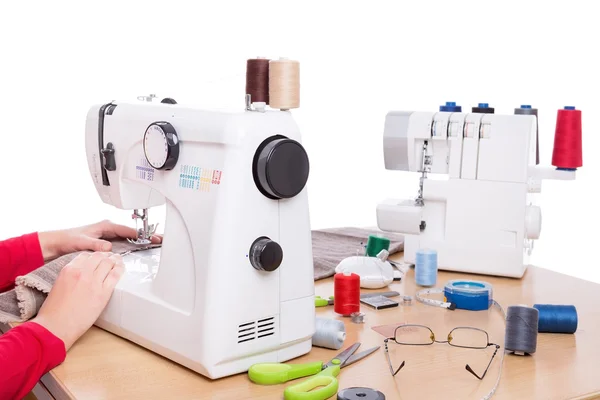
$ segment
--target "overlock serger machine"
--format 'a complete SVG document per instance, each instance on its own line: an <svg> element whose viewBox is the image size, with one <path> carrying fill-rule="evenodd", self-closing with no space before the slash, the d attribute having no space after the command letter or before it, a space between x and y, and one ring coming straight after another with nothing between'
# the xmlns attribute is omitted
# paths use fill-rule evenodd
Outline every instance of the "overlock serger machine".
<svg viewBox="0 0 600 400"><path fill-rule="evenodd" d="M402 200L388 199L377 206L377 219L380 230L405 234L404 261L414 264L417 249L436 249L439 269L500 276L522 277L527 268L535 240L539 238L542 219L538 199L543 179L575 180L576 168L581 165L581 131L561 132L564 118L571 118L581 129L581 112L570 107L560 110L558 115L553 162L558 168L539 166L537 111L533 112L530 106L523 106L510 115L498 115L486 104L481 104L468 113L454 103L447 103L437 112L391 111L386 116L383 136L385 169L415 172L421 174L416 198ZM574 160L563 165L559 151L572 151ZM564 149L565 143L572 148Z"/></svg>
<svg viewBox="0 0 600 400"><path fill-rule="evenodd" d="M248 107L237 112L217 112L183 106L170 99L161 101L115 102L93 106L87 115L86 146L89 169L98 193L104 202L121 209L133 210L133 217L142 221L137 244L145 246L156 225L149 223L149 208L166 204L166 215L162 247L134 252L124 257L126 272L96 325L145 347L209 378L218 378L246 371L253 363L286 361L309 352L315 323L312 247L306 185L309 173L309 160L301 142L301 135L290 111Z"/></svg>

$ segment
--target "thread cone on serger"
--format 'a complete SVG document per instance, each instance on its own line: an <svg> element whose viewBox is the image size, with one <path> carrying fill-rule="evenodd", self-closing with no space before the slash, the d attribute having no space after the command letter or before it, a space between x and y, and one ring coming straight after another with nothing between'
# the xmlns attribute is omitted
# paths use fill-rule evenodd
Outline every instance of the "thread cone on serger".
<svg viewBox="0 0 600 400"><path fill-rule="evenodd" d="M299 62L294 60L281 59L279 60L271 60L269 67L269 90L270 108L286 110L300 107L300 77Z"/></svg>
<svg viewBox="0 0 600 400"><path fill-rule="evenodd" d="M558 168L569 169L575 169L582 166L582 121L581 110L570 109L558 110L554 142L552 161L552 165Z"/></svg>
<svg viewBox="0 0 600 400"><path fill-rule="evenodd" d="M252 103L263 102L268 105L269 103L269 60L257 58L258 59L247 59L246 76L246 94L251 95L250 100Z"/></svg>

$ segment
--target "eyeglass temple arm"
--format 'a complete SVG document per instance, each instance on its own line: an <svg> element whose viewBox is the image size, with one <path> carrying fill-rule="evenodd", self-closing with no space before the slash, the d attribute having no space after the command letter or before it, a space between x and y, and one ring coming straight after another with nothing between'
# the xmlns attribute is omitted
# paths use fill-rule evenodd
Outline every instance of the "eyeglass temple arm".
<svg viewBox="0 0 600 400"><path fill-rule="evenodd" d="M393 340L393 338L386 338L384 341L384 348L385 352L388 362L391 374L394 376L402 369L405 364L404 360L396 371L394 371L392 365L388 350L388 345L387 347L388 340Z"/></svg>
<svg viewBox="0 0 600 400"><path fill-rule="evenodd" d="M467 364L465 368L468 371L481 380L484 378L492 362L500 347L499 345L491 343L490 345L496 346L496 348L482 376L481 377L473 371L473 369Z"/></svg>

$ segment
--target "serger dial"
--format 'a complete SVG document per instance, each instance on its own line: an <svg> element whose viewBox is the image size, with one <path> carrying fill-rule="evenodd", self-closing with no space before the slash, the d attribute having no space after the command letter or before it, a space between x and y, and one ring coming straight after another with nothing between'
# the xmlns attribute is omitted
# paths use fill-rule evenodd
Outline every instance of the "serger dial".
<svg viewBox="0 0 600 400"><path fill-rule="evenodd" d="M144 150L145 156L148 162L153 168L158 169L170 170L176 165L179 153L179 143L178 136L173 126L167 122L153 122L146 130L144 136Z"/></svg>

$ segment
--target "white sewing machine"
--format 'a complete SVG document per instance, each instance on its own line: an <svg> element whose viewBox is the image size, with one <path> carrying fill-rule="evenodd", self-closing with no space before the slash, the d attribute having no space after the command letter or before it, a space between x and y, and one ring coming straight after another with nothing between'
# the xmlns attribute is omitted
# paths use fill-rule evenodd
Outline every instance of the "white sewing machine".
<svg viewBox="0 0 600 400"><path fill-rule="evenodd" d="M438 269L521 278L526 270L535 240L539 238L541 227L541 213L536 197L541 191L541 179L574 180L576 172L538 166L536 161L537 119L534 115L500 115L480 112L466 113L451 110L456 105L449 103L439 112L414 112L392 111L387 114L384 129L384 156L386 169L421 173L419 189L416 199L399 200L393 199L386 200L377 206L377 219L380 230L405 234L404 261L414 264L416 251L421 248L435 249L438 254ZM440 174L433 179L427 179L427 173Z"/></svg>
<svg viewBox="0 0 600 400"><path fill-rule="evenodd" d="M96 325L145 347L210 378L217 378L247 371L253 363L285 361L310 352L315 326L314 288L311 235L306 185L309 173L308 157L300 143L301 135L290 112L274 110L242 110L230 113L209 111L181 106L172 101L159 102L116 102L93 106L86 117L86 147L89 169L98 193L104 202L121 209L134 210L134 217L143 220L137 243L143 247L156 228L148 222L149 208L167 203L163 247L140 251L124 256L126 272Z"/></svg>

